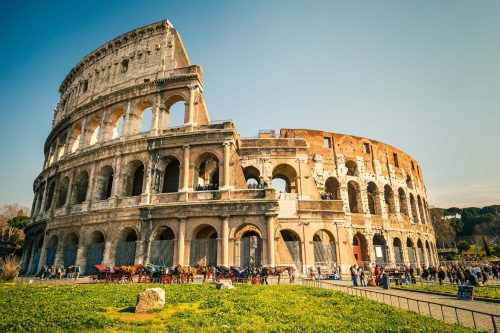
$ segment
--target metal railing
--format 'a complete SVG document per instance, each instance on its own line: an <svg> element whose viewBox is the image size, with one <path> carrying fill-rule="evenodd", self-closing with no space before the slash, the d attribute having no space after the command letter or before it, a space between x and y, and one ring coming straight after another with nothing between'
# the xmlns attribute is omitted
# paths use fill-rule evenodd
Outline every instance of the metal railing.
<svg viewBox="0 0 500 333"><path fill-rule="evenodd" d="M482 297L487 298L498 299L499 297L500 286L497 281L493 281L489 280L486 284L483 284L474 288L474 297ZM435 292L446 293L452 295L450 291L443 290L439 290L441 286L445 286L454 287L454 293L458 292L458 288L461 284L452 283L444 281L440 285L439 281L434 280L416 279L416 286L429 287L429 292ZM406 290L411 290L411 284L406 288L399 288ZM479 290L483 291L482 296L477 294ZM432 290L434 288L437 290Z"/></svg>
<svg viewBox="0 0 500 333"><path fill-rule="evenodd" d="M394 295L379 291L370 287L360 288L336 284L330 281L323 281L303 279L301 283L305 286L334 290L343 292L353 296L362 297L410 311L452 324L458 324L479 330L498 332L500 320L500 315L492 314L480 311L473 310L463 307L459 307L397 295Z"/></svg>

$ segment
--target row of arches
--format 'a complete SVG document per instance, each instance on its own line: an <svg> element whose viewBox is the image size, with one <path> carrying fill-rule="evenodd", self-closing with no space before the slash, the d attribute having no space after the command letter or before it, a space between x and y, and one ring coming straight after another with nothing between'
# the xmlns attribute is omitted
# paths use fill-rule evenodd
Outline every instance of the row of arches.
<svg viewBox="0 0 500 333"><path fill-rule="evenodd" d="M82 170L71 180L68 175L59 180L55 178L49 179L47 191L45 182L40 185L36 193L34 201L34 212L37 213L48 210L53 206L57 209L67 205L81 204L86 201L97 201L109 199L113 196L131 197L140 195L145 192L147 177L145 164L140 160L133 160L127 163L121 176L121 180L117 181L115 171L112 165L105 165L98 170L93 179L90 179L90 171ZM175 156L165 156L158 161L152 170L153 190L157 193L167 193L178 192L181 185L181 163ZM211 190L218 189L220 174L219 169L220 161L217 155L205 152L199 155L195 164L195 188L200 189L210 188ZM114 190L121 184L121 188ZM93 191L89 194L91 187Z"/></svg>
<svg viewBox="0 0 500 333"><path fill-rule="evenodd" d="M80 148L111 140L116 139L124 135L131 135L148 132L153 129L158 127L163 128L175 127L184 125L187 117L187 107L186 98L181 95L175 95L168 98L159 109L161 114L155 116L154 105L154 101L140 101L130 108L130 112L127 113L125 107L118 107L109 111L104 111L86 118L77 122L68 130L61 133L50 148L46 165L47 167L67 154L76 152Z"/></svg>
<svg viewBox="0 0 500 333"><path fill-rule="evenodd" d="M358 167L357 162L353 160L348 160L345 162L345 166L346 172L345 171L346 176L351 176L355 177L359 176ZM405 179L406 185L409 189L414 189L414 182L411 175L407 174Z"/></svg>

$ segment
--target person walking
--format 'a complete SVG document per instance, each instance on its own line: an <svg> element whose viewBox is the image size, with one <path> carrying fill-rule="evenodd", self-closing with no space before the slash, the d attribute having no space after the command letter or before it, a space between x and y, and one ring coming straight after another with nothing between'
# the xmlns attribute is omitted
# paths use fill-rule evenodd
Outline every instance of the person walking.
<svg viewBox="0 0 500 333"><path fill-rule="evenodd" d="M439 284L442 285L443 283L443 281L446 277L445 270L444 272L442 265L439 269L438 276Z"/></svg>
<svg viewBox="0 0 500 333"><path fill-rule="evenodd" d="M80 265L76 265L75 270L74 278L76 282L77 278L78 279L80 275L81 269Z"/></svg>
<svg viewBox="0 0 500 333"><path fill-rule="evenodd" d="M358 286L357 279L357 274L356 270L355 265L352 265L350 268L351 277L353 284L353 286Z"/></svg>
<svg viewBox="0 0 500 333"><path fill-rule="evenodd" d="M358 272L360 283L360 285L366 287L365 276L363 268L360 266L359 265Z"/></svg>

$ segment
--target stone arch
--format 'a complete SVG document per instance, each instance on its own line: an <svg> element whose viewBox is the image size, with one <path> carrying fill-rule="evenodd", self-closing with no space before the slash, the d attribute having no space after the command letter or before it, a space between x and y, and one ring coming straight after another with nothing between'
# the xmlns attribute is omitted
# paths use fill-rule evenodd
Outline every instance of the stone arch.
<svg viewBox="0 0 500 333"><path fill-rule="evenodd" d="M415 252L416 251L412 240L409 236L407 239L406 245L408 253L408 260L411 267L416 268L417 266Z"/></svg>
<svg viewBox="0 0 500 333"><path fill-rule="evenodd" d="M59 241L57 236L53 235L50 239L47 246L46 250L46 254L45 263L49 267L55 264L55 260L58 247L58 243Z"/></svg>
<svg viewBox="0 0 500 333"><path fill-rule="evenodd" d="M188 108L187 97L181 94L175 94L170 96L165 100L164 105L165 112L163 116L163 124L162 128L170 128L174 127L183 126L188 122Z"/></svg>
<svg viewBox="0 0 500 333"><path fill-rule="evenodd" d="M65 132L64 133L59 135L59 143L57 147L57 160L58 160L65 155L66 151L66 141L68 134L69 133Z"/></svg>
<svg viewBox="0 0 500 333"><path fill-rule="evenodd" d="M123 108L119 107L114 109L110 113L106 118L105 127L105 140L110 140L118 138L123 135L124 128L125 124L125 112Z"/></svg>
<svg viewBox="0 0 500 333"><path fill-rule="evenodd" d="M381 234L375 234L373 237L373 246L375 254L376 262L377 265L383 266L387 265L388 260L387 251L387 246L386 241L383 235Z"/></svg>
<svg viewBox="0 0 500 333"><path fill-rule="evenodd" d="M202 264L206 264L212 266L217 265L217 251L218 243L217 238L218 236L217 231L212 225L202 224L196 227L193 232L190 249L190 265Z"/></svg>
<svg viewBox="0 0 500 333"><path fill-rule="evenodd" d="M302 246L302 242L300 236L294 231L290 229L282 229L280 232L281 238L284 242L289 256L285 257L286 262L281 264L289 265L293 263L297 269L301 272L303 271L303 263ZM288 254L282 250L284 255Z"/></svg>
<svg viewBox="0 0 500 333"><path fill-rule="evenodd" d="M398 189L398 194L400 209L400 213L408 216L408 209L406 195L405 191L401 188Z"/></svg>
<svg viewBox="0 0 500 333"><path fill-rule="evenodd" d="M314 260L316 266L322 266L327 268L327 270L331 271L335 268L337 261L336 249L335 238L329 230L321 229L316 231L313 237Z"/></svg>
<svg viewBox="0 0 500 333"><path fill-rule="evenodd" d="M176 157L170 156L164 156L160 161L158 167L157 180L158 188L159 192L163 193L167 193L178 192L179 188L180 174L180 161Z"/></svg>
<svg viewBox="0 0 500 333"><path fill-rule="evenodd" d="M396 237L393 240L393 247L394 251L395 261L396 266L402 266L404 265L403 260L403 254L402 249L403 251L402 244L400 238Z"/></svg>
<svg viewBox="0 0 500 333"><path fill-rule="evenodd" d="M297 173L294 167L288 164L283 163L276 166L273 170L272 174L273 186L277 191L279 190L288 193L298 193L297 182ZM280 179L285 182L284 188L275 188L279 186L275 180L276 179Z"/></svg>
<svg viewBox="0 0 500 333"><path fill-rule="evenodd" d="M85 261L85 270L84 274L86 275L95 274L95 265L99 265L102 263L105 246L105 235L102 231L98 230L94 230L88 237L87 245L85 251L86 260Z"/></svg>
<svg viewBox="0 0 500 333"><path fill-rule="evenodd" d="M69 187L69 177L65 176L62 180L59 185L58 194L57 192L56 209L60 208L66 204Z"/></svg>
<svg viewBox="0 0 500 333"><path fill-rule="evenodd" d="M112 194L112 190L114 175L114 171L112 165L104 165L98 173L96 177L95 187L94 194L94 200L105 200L110 198Z"/></svg>
<svg viewBox="0 0 500 333"><path fill-rule="evenodd" d="M434 262L433 257L431 254L431 248L428 241L426 239L425 243L425 247L428 260L428 264L431 266L435 266Z"/></svg>
<svg viewBox="0 0 500 333"><path fill-rule="evenodd" d="M73 197L72 204L80 204L87 200L86 199L88 189L89 181L89 177L88 172L84 170L79 173L75 179L75 181L73 187Z"/></svg>
<svg viewBox="0 0 500 333"><path fill-rule="evenodd" d="M76 232L72 231L69 231L64 238L63 257L63 263L65 267L68 267L72 265L75 265L77 260L77 253L79 242L79 237Z"/></svg>
<svg viewBox="0 0 500 333"><path fill-rule="evenodd" d="M347 170L346 173L347 176L357 176L358 174L358 167L356 161L352 160L348 160L345 162L345 166Z"/></svg>
<svg viewBox="0 0 500 333"><path fill-rule="evenodd" d="M424 210L422 202L420 195L417 195L417 200L418 208L420 215L420 222L422 223L426 223L426 217L424 213Z"/></svg>
<svg viewBox="0 0 500 333"><path fill-rule="evenodd" d="M82 127L81 123L76 123L73 127L71 131L71 134L69 142L69 150L71 153L76 151L80 146L81 142Z"/></svg>
<svg viewBox="0 0 500 333"><path fill-rule="evenodd" d="M210 152L204 152L198 156L195 170L197 177L196 176L197 188L199 190L217 190L219 186L220 174L220 161L219 157L215 154Z"/></svg>
<svg viewBox="0 0 500 333"><path fill-rule="evenodd" d="M42 208L43 195L45 191L46 182L42 182L38 187L37 191L36 192L36 200L35 211L36 213L40 213L41 212L43 207Z"/></svg>
<svg viewBox="0 0 500 333"><path fill-rule="evenodd" d="M384 202L386 207L386 211L390 214L392 214L396 212L394 197L394 193L390 185L386 184L384 187Z"/></svg>
<svg viewBox="0 0 500 333"><path fill-rule="evenodd" d="M370 214L375 215L381 215L379 192L377 185L373 182L369 182L367 186L367 191L368 205Z"/></svg>
<svg viewBox="0 0 500 333"><path fill-rule="evenodd" d="M260 172L256 167L252 166L248 166L244 168L243 167L243 172L247 185L249 188L254 187L256 187L261 183Z"/></svg>
<svg viewBox="0 0 500 333"><path fill-rule="evenodd" d="M424 248L421 239L418 239L417 243L417 247L419 259L420 267L423 267L425 264Z"/></svg>
<svg viewBox="0 0 500 333"><path fill-rule="evenodd" d="M150 263L157 265L166 266L173 266L175 234L173 230L168 226L162 225L157 227L155 231L152 234L151 246L150 251Z"/></svg>
<svg viewBox="0 0 500 333"><path fill-rule="evenodd" d="M52 206L53 204L53 200L55 189L56 183L55 179L52 179L48 181L48 185L46 195L45 205L44 209L45 211L49 210Z"/></svg>
<svg viewBox="0 0 500 333"><path fill-rule="evenodd" d="M347 190L348 188L348 198L349 208L351 213L362 213L362 203L360 189L359 184L352 180L348 182Z"/></svg>
<svg viewBox="0 0 500 333"><path fill-rule="evenodd" d="M146 100L142 100L135 104L129 117L127 126L129 129L131 135L137 134L141 132L142 122L143 117L145 110L149 110L153 105L152 101ZM150 129L151 127L149 124L148 128Z"/></svg>
<svg viewBox="0 0 500 333"><path fill-rule="evenodd" d="M142 194L144 189L145 168L143 162L139 160L133 160L128 163L125 171L124 182L124 191L123 196L138 196Z"/></svg>
<svg viewBox="0 0 500 333"><path fill-rule="evenodd" d="M139 239L139 234L136 229L130 226L126 226L120 230L118 235L116 253L115 266L131 266L135 264L135 258L136 254L137 242Z"/></svg>
<svg viewBox="0 0 500 333"><path fill-rule="evenodd" d="M410 205L413 219L415 223L417 223L421 221L419 220L416 206L415 199L412 193L410 193Z"/></svg>
<svg viewBox="0 0 500 333"><path fill-rule="evenodd" d="M408 188L413 189L413 183L412 179L410 175L407 175L406 178L406 184Z"/></svg>
<svg viewBox="0 0 500 333"><path fill-rule="evenodd" d="M85 133L86 131L86 140L88 143L88 145L93 145L99 142L100 135L101 129L101 118L97 116L93 116L90 120L87 121L86 126Z"/></svg>
<svg viewBox="0 0 500 333"><path fill-rule="evenodd" d="M146 107L143 111L141 117L141 123L140 132L143 133L148 132L153 129L154 113L154 108L150 106L151 107Z"/></svg>
<svg viewBox="0 0 500 333"><path fill-rule="evenodd" d="M325 193L328 198L332 198L334 200L341 200L341 197L340 184L336 177L330 177L326 179L325 184Z"/></svg>
<svg viewBox="0 0 500 333"><path fill-rule="evenodd" d="M352 244L354 257L357 263L357 265L363 267L365 262L369 260L368 253L368 248L367 241L365 237L362 233L358 232L353 236Z"/></svg>
<svg viewBox="0 0 500 333"><path fill-rule="evenodd" d="M262 231L256 226L252 224L245 224L238 227L235 233L235 237L239 242L239 265L242 267L258 267L262 265L263 244L262 237Z"/></svg>

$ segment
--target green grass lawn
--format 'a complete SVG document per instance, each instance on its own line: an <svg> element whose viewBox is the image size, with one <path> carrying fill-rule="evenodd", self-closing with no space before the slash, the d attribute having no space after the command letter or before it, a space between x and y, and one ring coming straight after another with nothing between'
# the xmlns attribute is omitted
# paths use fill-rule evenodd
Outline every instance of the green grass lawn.
<svg viewBox="0 0 500 333"><path fill-rule="evenodd" d="M446 324L439 321L368 300L333 291L298 286L282 285L263 286L239 285L230 290L216 290L213 284L196 285L192 284L163 286L166 292L166 304L164 309L150 314L137 315L133 313L137 294L150 286L137 284L130 285L15 285L0 284L0 332L69 332L73 331L118 332L297 332L468 332L465 327Z"/></svg>
<svg viewBox="0 0 500 333"><path fill-rule="evenodd" d="M418 285L412 285L394 286L394 288L408 289L413 290L434 292L447 293L451 295L457 295L457 285L443 285L435 284L437 285L427 284L422 285L416 284ZM474 288L474 297L482 297L489 298L500 299L500 286L480 286Z"/></svg>

